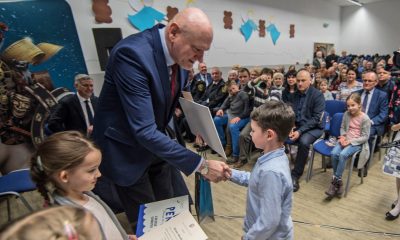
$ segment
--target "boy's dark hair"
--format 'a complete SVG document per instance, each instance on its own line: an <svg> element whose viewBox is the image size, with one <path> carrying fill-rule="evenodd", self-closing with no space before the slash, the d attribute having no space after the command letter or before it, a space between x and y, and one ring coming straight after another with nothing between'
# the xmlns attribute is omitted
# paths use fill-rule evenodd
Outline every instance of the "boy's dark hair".
<svg viewBox="0 0 400 240"><path fill-rule="evenodd" d="M238 85L238 84L235 80L231 80L227 82L226 85L228 89L233 85Z"/></svg>
<svg viewBox="0 0 400 240"><path fill-rule="evenodd" d="M246 68L240 68L238 71L238 75L240 73L247 72L250 77L250 71Z"/></svg>
<svg viewBox="0 0 400 240"><path fill-rule="evenodd" d="M261 72L261 75L265 74L266 75L270 75L272 78L273 74L273 70L269 68L263 68Z"/></svg>
<svg viewBox="0 0 400 240"><path fill-rule="evenodd" d="M291 107L285 103L278 101L268 101L254 110L251 114L251 119L257 123L264 132L268 129L271 129L277 134L279 142L284 142L287 138L295 123L295 114Z"/></svg>

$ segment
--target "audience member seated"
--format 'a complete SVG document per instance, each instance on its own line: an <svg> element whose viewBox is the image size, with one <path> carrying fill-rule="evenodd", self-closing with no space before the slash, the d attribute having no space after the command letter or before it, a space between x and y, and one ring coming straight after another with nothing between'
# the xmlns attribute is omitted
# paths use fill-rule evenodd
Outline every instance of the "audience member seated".
<svg viewBox="0 0 400 240"><path fill-rule="evenodd" d="M351 93L356 91L362 89L363 85L363 84L357 81L356 80L356 72L354 69L350 68L347 71L347 81L345 82L340 83L336 97L337 100L346 101L347 98Z"/></svg>
<svg viewBox="0 0 400 240"><path fill-rule="evenodd" d="M373 149L372 142L375 135L379 136L383 135L385 130L385 126L387 122L388 114L388 98L386 93L382 91L375 88L378 83L378 75L374 72L371 71L364 74L363 83L363 89L357 92L361 95L362 105L362 111L368 115L371 120L371 128L369 140L369 145L370 149ZM367 176L368 162L363 174Z"/></svg>
<svg viewBox="0 0 400 240"><path fill-rule="evenodd" d="M75 130L81 132L87 136L91 135L93 128L93 120L98 98L93 93L93 86L94 82L92 78L85 74L79 74L75 76L74 85L77 91L76 94L66 96L60 100L54 112L50 116L48 123L48 128L53 132L57 132L69 130Z"/></svg>
<svg viewBox="0 0 400 240"><path fill-rule="evenodd" d="M273 84L271 88L273 90L280 93L281 96L284 89L284 75L282 73L278 72L277 72L275 73L274 73L272 82Z"/></svg>
<svg viewBox="0 0 400 240"><path fill-rule="evenodd" d="M261 75L261 69L257 68L253 68L249 70L250 74L250 81L254 80L255 79Z"/></svg>
<svg viewBox="0 0 400 240"><path fill-rule="evenodd" d="M285 87L283 91L282 92L282 101L286 103L289 102L293 102L293 98L295 93L297 90L297 82L296 78L297 72L294 70L290 70L286 75Z"/></svg>
<svg viewBox="0 0 400 240"><path fill-rule="evenodd" d="M352 93L347 99L346 104L348 110L344 113L340 131L340 135L336 144L331 153L331 157L333 169L333 174L331 183L328 189L325 193L328 197L330 199L336 196L340 198L343 193L343 187L342 176L348 159L355 153L361 149L358 165L362 166L367 162L369 155L368 139L369 137L371 123L369 118L366 114L362 112L361 98L358 93Z"/></svg>
<svg viewBox="0 0 400 240"><path fill-rule="evenodd" d="M212 84L208 85L204 94L200 100L199 103L205 106L209 107L212 116L215 116L216 111L217 111L224 101L228 94L227 88L222 78L222 73L218 67L213 67L211 71L212 75Z"/></svg>
<svg viewBox="0 0 400 240"><path fill-rule="evenodd" d="M245 89L248 93L250 90L254 91L254 95L253 108L249 109L253 110L257 108L266 102L270 100L275 100L280 101L282 97L281 96L280 91L273 92L271 88L272 84L272 70L267 68L263 68L261 76L251 81L249 81ZM234 167L239 168L247 163L247 157L250 152L251 137L250 133L251 131L251 127L250 122L241 130L239 138L239 149L240 147L239 155L239 159L234 159L229 163L236 163Z"/></svg>
<svg viewBox="0 0 400 240"><path fill-rule="evenodd" d="M328 68L330 68L333 64L334 62L338 62L339 56L335 54L335 50L336 49L332 48L329 55L325 58L326 66Z"/></svg>
<svg viewBox="0 0 400 240"><path fill-rule="evenodd" d="M56 207L46 208L28 215L27 215L8 224L0 231L0 239L5 240L32 240L53 239L88 240L93 239L104 240L106 239L99 223L96 219L93 214L80 207L66 206L58 206ZM133 240L137 238L129 238Z"/></svg>
<svg viewBox="0 0 400 240"><path fill-rule="evenodd" d="M221 141L224 146L227 144L225 137L224 125L228 125L231 134L232 142L232 157L236 163L239 156L239 137L240 131L249 121L249 99L247 93L239 90L239 87L235 81L228 82L229 96L227 97L214 118L214 123Z"/></svg>
<svg viewBox="0 0 400 240"><path fill-rule="evenodd" d="M338 90L340 84L344 82L347 82L347 73L348 67L346 66L344 67L342 67L340 71L338 67L338 73L339 71L338 78L337 76L336 80L332 81L329 86L329 90L336 93Z"/></svg>
<svg viewBox="0 0 400 240"><path fill-rule="evenodd" d="M228 80L226 81L237 81L235 82L239 83L238 75L238 71L233 69L229 71L228 74Z"/></svg>
<svg viewBox="0 0 400 240"><path fill-rule="evenodd" d="M296 122L295 127L289 136L289 139L298 144L298 152L296 157L294 169L292 170L293 188L294 193L300 189L299 179L302 175L306 164L311 144L321 136L323 132L323 126L321 119L325 106L325 102L323 94L311 85L311 77L309 72L303 69L297 73L297 87L298 91L296 92L292 103L293 109L296 115Z"/></svg>
<svg viewBox="0 0 400 240"><path fill-rule="evenodd" d="M199 72L193 76L196 81L201 80L205 82L207 87L208 86L212 83L212 78L210 74L210 73L207 72L207 67L206 63L203 62L198 64L198 68Z"/></svg>
<svg viewBox="0 0 400 240"><path fill-rule="evenodd" d="M325 63L325 58L324 60L322 51L317 51L316 54L315 58L313 60L313 64L312 62L313 66L314 66L318 69L322 68L321 67L321 64L324 63Z"/></svg>
<svg viewBox="0 0 400 240"><path fill-rule="evenodd" d="M38 189L47 204L69 205L82 207L93 213L99 222L104 232L106 239L128 239L128 236L111 210L99 197L91 192L101 174L98 168L101 162L101 154L100 150L96 148L92 142L88 140L80 133L76 131L67 131L56 133L45 139L31 159L31 171L32 179L36 184Z"/></svg>
<svg viewBox="0 0 400 240"><path fill-rule="evenodd" d="M323 79L320 84L319 87L319 89L323 95L325 100L334 100L332 94L328 89L328 81L325 79Z"/></svg>
<svg viewBox="0 0 400 240"><path fill-rule="evenodd" d="M393 91L394 85L393 81L391 79L391 72L386 70L384 70L386 69L382 67L378 69L377 68L378 79L378 83L376 86L376 88L382 91L386 92L386 93L388 97L388 101L389 101Z"/></svg>

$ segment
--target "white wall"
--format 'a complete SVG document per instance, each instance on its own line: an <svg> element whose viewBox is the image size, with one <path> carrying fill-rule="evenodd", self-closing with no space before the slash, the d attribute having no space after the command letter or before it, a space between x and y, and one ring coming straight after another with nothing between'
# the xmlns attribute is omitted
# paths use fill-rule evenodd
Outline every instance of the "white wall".
<svg viewBox="0 0 400 240"><path fill-rule="evenodd" d="M249 65L261 65L286 64L298 62L303 63L312 60L313 42L324 42L337 44L340 30L340 8L328 2L320 0L258 0L254 1L228 0L203 0L196 1L192 6L201 8L207 13L213 24L215 36L212 46L205 59L209 66L230 66L234 64ZM121 27L124 37L138 31L130 25L126 15L135 13L126 0L110 0L113 22L109 24L95 24L90 1L67 0L71 7L77 27L87 66L89 73L101 73L91 28L108 27ZM244 37L240 34L239 29L242 22L241 15L246 15L250 12L249 17L257 23L259 19L270 20L277 26L281 35L275 47L267 32L266 38L259 38L258 32L253 32L252 36L246 44ZM183 10L186 1L162 0L164 1L154 1L154 8L162 12L166 12L166 6L171 5ZM223 28L223 10L233 11L233 30L227 30ZM296 24L295 38L289 39L289 24ZM323 28L323 23L329 23L329 28Z"/></svg>
<svg viewBox="0 0 400 240"><path fill-rule="evenodd" d="M376 53L383 54L392 54L392 52L400 47L400 27L399 20L400 0L387 0L374 3L366 4L362 7L353 6L343 7L341 13L341 22L340 45L342 49L346 49L348 53L361 54L372 54Z"/></svg>

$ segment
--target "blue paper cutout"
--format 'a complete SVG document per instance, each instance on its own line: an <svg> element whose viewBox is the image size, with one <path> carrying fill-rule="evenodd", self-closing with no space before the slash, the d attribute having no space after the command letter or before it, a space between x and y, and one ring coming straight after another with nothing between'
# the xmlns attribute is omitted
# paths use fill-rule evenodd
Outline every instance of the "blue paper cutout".
<svg viewBox="0 0 400 240"><path fill-rule="evenodd" d="M275 25L276 24L271 24L265 29L269 32L272 39L274 45L276 45L276 42L280 36L280 33Z"/></svg>
<svg viewBox="0 0 400 240"><path fill-rule="evenodd" d="M241 32L245 38L246 43L251 36L253 31L257 30L257 25L252 20L248 20L243 24L242 24L240 28Z"/></svg>
<svg viewBox="0 0 400 240"><path fill-rule="evenodd" d="M144 6L140 11L133 15L128 15L128 19L131 24L136 28L141 31L148 29L154 26L156 21L160 22L164 19L165 15L165 14L162 13L151 7Z"/></svg>

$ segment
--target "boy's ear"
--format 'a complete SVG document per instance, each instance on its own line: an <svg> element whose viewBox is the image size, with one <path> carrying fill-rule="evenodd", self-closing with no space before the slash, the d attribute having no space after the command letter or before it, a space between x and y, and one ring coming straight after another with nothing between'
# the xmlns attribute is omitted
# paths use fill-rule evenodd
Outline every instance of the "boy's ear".
<svg viewBox="0 0 400 240"><path fill-rule="evenodd" d="M61 182L66 183L68 182L69 176L68 172L65 170L63 170L58 173L58 177Z"/></svg>
<svg viewBox="0 0 400 240"><path fill-rule="evenodd" d="M271 129L267 129L266 134L267 139L269 140L275 136L277 134Z"/></svg>

